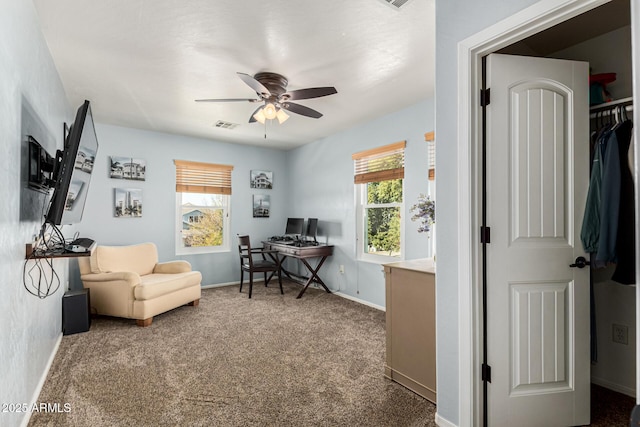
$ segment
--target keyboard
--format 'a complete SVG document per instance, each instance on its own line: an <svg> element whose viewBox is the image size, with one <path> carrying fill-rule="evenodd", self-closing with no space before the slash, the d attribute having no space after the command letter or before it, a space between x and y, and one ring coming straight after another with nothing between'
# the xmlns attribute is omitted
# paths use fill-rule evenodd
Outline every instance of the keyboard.
<svg viewBox="0 0 640 427"><path fill-rule="evenodd" d="M269 238L270 241L279 242L293 242L294 240L294 238L290 236L273 236Z"/></svg>
<svg viewBox="0 0 640 427"><path fill-rule="evenodd" d="M299 240L294 243L294 245L297 247L303 247L318 246L319 244L318 242L312 241L307 241Z"/></svg>
<svg viewBox="0 0 640 427"><path fill-rule="evenodd" d="M277 240L273 241L270 241L273 243L285 245L294 245L295 243L295 241L291 240Z"/></svg>
<svg viewBox="0 0 640 427"><path fill-rule="evenodd" d="M289 236L273 236L269 238L269 242L280 244L289 245L293 245L296 241L293 237Z"/></svg>

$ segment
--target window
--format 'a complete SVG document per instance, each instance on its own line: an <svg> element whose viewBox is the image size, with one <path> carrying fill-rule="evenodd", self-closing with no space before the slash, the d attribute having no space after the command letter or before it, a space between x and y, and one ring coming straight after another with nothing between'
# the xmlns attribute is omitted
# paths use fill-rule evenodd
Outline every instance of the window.
<svg viewBox="0 0 640 427"><path fill-rule="evenodd" d="M195 162L179 160L175 160L176 170L176 204L177 208L176 223L176 254L187 254L229 251L230 246L229 229L230 231L229 209L231 190L231 173L234 166Z"/></svg>
<svg viewBox="0 0 640 427"><path fill-rule="evenodd" d="M405 140L397 143L353 154L354 166L354 182L356 186L357 220L357 250L359 259L374 262L386 262L390 260L402 258L403 236L404 228L401 220L403 213L404 150L406 144Z"/></svg>

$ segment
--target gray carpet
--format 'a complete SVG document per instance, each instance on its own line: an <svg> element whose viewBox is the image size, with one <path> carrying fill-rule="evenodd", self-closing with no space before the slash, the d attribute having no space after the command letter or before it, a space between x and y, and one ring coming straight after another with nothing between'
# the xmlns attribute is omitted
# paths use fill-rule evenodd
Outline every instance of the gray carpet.
<svg viewBox="0 0 640 427"><path fill-rule="evenodd" d="M94 318L89 332L64 337L38 401L72 405L69 413L34 413L29 426L373 426L434 426L435 406L407 389L384 378L385 338L384 312L311 288L301 300L295 299L300 286L285 282L285 295L281 295L275 283L266 288L260 283L255 286L252 300L247 299L247 287L240 294L237 286L203 290L199 307L182 307L156 317L150 327L140 328L131 320L102 317Z"/></svg>

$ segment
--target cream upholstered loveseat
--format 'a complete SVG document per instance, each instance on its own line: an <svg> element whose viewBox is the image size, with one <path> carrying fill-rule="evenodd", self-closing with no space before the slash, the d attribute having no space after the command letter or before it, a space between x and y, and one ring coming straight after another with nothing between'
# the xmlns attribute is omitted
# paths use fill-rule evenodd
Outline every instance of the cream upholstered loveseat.
<svg viewBox="0 0 640 427"><path fill-rule="evenodd" d="M191 265L186 261L175 261L159 263L157 249L153 242L128 246L96 246L90 257L78 258L81 277L84 288L90 289L90 299L92 308L97 314L136 319L139 326L150 326L154 316L186 304L197 306L201 295L201 272L191 270Z"/></svg>

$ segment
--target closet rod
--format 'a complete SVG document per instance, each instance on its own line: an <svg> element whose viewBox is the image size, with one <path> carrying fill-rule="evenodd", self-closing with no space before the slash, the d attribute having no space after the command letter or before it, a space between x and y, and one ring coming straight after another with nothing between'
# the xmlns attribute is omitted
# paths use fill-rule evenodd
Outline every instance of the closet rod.
<svg viewBox="0 0 640 427"><path fill-rule="evenodd" d="M626 111L633 111L633 98L629 97L618 100L600 104L590 107L590 118L595 118L597 113L602 113L601 116L606 116L610 115L615 111L616 107L622 106L625 107Z"/></svg>

